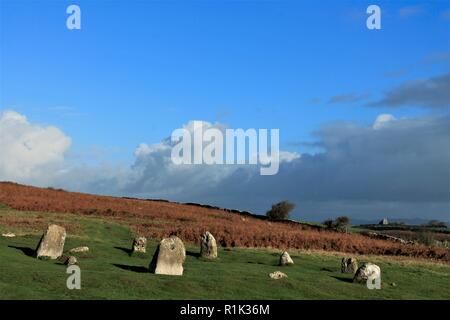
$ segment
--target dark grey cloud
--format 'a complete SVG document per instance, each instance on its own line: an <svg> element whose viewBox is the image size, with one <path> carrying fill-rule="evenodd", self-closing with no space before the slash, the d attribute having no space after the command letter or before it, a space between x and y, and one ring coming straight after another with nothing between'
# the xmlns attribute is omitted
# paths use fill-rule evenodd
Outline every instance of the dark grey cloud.
<svg viewBox="0 0 450 320"><path fill-rule="evenodd" d="M390 78L395 78L402 77L408 74L408 70L405 68L401 69L400 69L388 71L384 73L384 76Z"/></svg>
<svg viewBox="0 0 450 320"><path fill-rule="evenodd" d="M336 123L323 128L317 132L318 144L326 151L315 155L304 154L300 159L283 165L278 175L271 177L252 176L244 185L238 182L244 179L244 173L237 172L221 184L223 195L221 199L225 201L224 196L230 193L234 196L233 201L243 201L249 207L267 208L271 202L287 198L297 203L301 214L322 217L327 215L346 214L361 217L382 216L388 210L393 215L408 217L416 216L450 218L450 118L446 116L441 118L429 118L393 121L378 129L360 126L354 123ZM413 209L415 204L425 210Z"/></svg>
<svg viewBox="0 0 450 320"><path fill-rule="evenodd" d="M322 128L315 133L317 140L315 145L325 151L315 154L305 154L299 159L281 163L279 174L272 176L261 176L258 169L252 166L230 167L214 166L197 166L174 169L167 161L167 156L155 152L138 159L133 169L138 178L126 185L122 191L133 195L159 197L180 201L205 203L263 213L274 202L286 199L297 203L297 216L308 219L319 220L341 214L346 214L359 219L372 219L387 216L410 218L429 218L450 219L450 116L446 117L393 120L386 121L383 126L364 126L351 122L333 123Z"/></svg>
<svg viewBox="0 0 450 320"><path fill-rule="evenodd" d="M422 59L422 63L425 64L436 64L443 63L449 65L450 65L450 52L436 52L427 55Z"/></svg>
<svg viewBox="0 0 450 320"><path fill-rule="evenodd" d="M309 99L305 102L309 105L317 105L321 103L321 99L316 97L314 98Z"/></svg>
<svg viewBox="0 0 450 320"><path fill-rule="evenodd" d="M446 10L441 13L441 17L446 20L449 21L450 21L450 9Z"/></svg>
<svg viewBox="0 0 450 320"><path fill-rule="evenodd" d="M334 104L337 103L354 103L359 102L368 98L370 95L366 93L364 94L359 95L354 93L348 93L346 94L342 94L333 96L330 98L328 103Z"/></svg>
<svg viewBox="0 0 450 320"><path fill-rule="evenodd" d="M440 108L448 108L450 105L450 73L441 75L421 80L409 81L387 92L380 100L369 103L368 105L374 107L401 107L405 106L409 107L414 106L437 109Z"/></svg>
<svg viewBox="0 0 450 320"><path fill-rule="evenodd" d="M424 10L423 6L419 5L415 5L413 6L409 6L403 7L399 9L399 14L401 18L407 18L418 15L424 12Z"/></svg>

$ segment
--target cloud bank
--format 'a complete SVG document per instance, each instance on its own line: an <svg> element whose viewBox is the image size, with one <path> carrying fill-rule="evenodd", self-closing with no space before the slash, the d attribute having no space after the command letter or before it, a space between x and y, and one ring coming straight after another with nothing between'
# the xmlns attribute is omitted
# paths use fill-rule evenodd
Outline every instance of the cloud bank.
<svg viewBox="0 0 450 320"><path fill-rule="evenodd" d="M384 106L387 107L408 107L415 106L434 109L442 109L450 107L450 73L445 74L425 79L409 81L387 92L380 100L370 103L369 106L376 107Z"/></svg>
<svg viewBox="0 0 450 320"><path fill-rule="evenodd" d="M152 144L142 143L134 150L135 160L130 167L108 164L93 166L74 165L63 158L70 145L70 139L60 129L31 124L20 114L8 110L0 118L0 180L8 180L45 186L51 185L77 191L148 198L164 198L177 201L205 203L263 213L274 202L287 199L297 204L296 215L305 219L318 220L342 214L362 219L390 216L409 218L416 217L450 219L450 116L397 119L389 114L379 115L370 126L352 122L335 122L322 127L314 133L315 142L311 144L322 152L301 155L286 151L282 152L279 174L272 176L261 176L257 165L174 165L171 160L171 139ZM223 129L223 124L204 124Z"/></svg>
<svg viewBox="0 0 450 320"><path fill-rule="evenodd" d="M59 165L64 161L64 156L71 144L71 139L65 135L62 131L55 127L34 125L30 124L25 116L13 111L4 111L0 118L0 176L2 180L40 180L45 178L52 170L59 169Z"/></svg>

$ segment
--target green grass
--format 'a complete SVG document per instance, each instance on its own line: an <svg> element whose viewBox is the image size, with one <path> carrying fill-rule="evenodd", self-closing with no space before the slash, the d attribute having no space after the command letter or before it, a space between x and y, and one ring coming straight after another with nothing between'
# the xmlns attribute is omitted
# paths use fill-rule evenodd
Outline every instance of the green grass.
<svg viewBox="0 0 450 320"><path fill-rule="evenodd" d="M125 250L131 247L132 234L126 227L97 219L68 215L42 215L30 212L18 212L3 207L0 211L0 231L22 232L31 234L14 238L0 238L0 299L450 299L450 267L436 264L390 260L383 257L371 257L382 268L382 290L369 290L364 285L351 283L351 276L339 272L341 256L328 254L292 252L291 256L295 262L295 266L277 267L278 253L270 250L244 249L219 250L219 258L214 261L205 261L197 257L198 246L187 245L188 256L184 265L185 270L183 277L157 275L149 273L146 269L156 247L157 241L150 241L147 248L147 254L130 257ZM76 246L87 245L91 250L87 253L75 255L80 259L82 290L67 290L66 285L66 267L59 262L51 260L38 260L28 255L37 245L40 234L32 230L32 226L17 226L5 227L1 222L12 215L17 218L41 218L47 221L62 221L76 226L74 235L69 234L65 247L66 251ZM289 275L287 279L273 280L268 277L268 273L279 270Z"/></svg>

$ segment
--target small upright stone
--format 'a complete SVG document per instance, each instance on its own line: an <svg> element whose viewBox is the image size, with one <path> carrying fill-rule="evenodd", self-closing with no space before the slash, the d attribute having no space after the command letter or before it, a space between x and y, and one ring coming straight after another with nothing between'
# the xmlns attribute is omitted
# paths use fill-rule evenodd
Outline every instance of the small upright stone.
<svg viewBox="0 0 450 320"><path fill-rule="evenodd" d="M279 264L280 266L293 265L294 263L289 254L287 251L284 251L281 255L279 260Z"/></svg>
<svg viewBox="0 0 450 320"><path fill-rule="evenodd" d="M156 250L149 267L150 272L157 274L172 275L183 275L183 264L185 260L186 256L186 252L185 247L182 241L176 235L171 235L171 236L162 240L159 244Z"/></svg>
<svg viewBox="0 0 450 320"><path fill-rule="evenodd" d="M132 253L146 253L147 238L142 236L140 237L135 237L133 241L132 248Z"/></svg>
<svg viewBox="0 0 450 320"><path fill-rule="evenodd" d="M61 256L62 256L66 237L66 233L65 228L54 224L49 225L46 231L42 237L38 245L36 252L36 257L39 258L44 257L52 259L56 259Z"/></svg>
<svg viewBox="0 0 450 320"><path fill-rule="evenodd" d="M370 263L364 263L357 271L353 279L353 282L358 282L360 283L367 282L368 278L373 279L380 278L381 276L381 271L380 267L374 264Z"/></svg>
<svg viewBox="0 0 450 320"><path fill-rule="evenodd" d="M355 274L358 269L358 263L356 259L352 257L344 257L346 258L342 258L341 265L341 272L344 273L348 273Z"/></svg>
<svg viewBox="0 0 450 320"><path fill-rule="evenodd" d="M78 261L76 257L74 256L69 256L65 262L65 264L69 266L72 265L77 265L78 263Z"/></svg>
<svg viewBox="0 0 450 320"><path fill-rule="evenodd" d="M218 254L217 253L217 246L216 241L213 235L208 231L207 231L202 235L201 240L201 244L200 253L201 257L209 259L213 259L217 258Z"/></svg>

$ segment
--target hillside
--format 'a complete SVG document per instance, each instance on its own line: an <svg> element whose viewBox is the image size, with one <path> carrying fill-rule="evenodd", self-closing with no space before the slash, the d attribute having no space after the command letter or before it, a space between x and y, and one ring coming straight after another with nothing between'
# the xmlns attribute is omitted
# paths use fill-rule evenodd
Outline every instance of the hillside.
<svg viewBox="0 0 450 320"><path fill-rule="evenodd" d="M236 247L319 250L344 252L358 254L395 255L440 260L446 262L450 262L450 251L446 249L421 245L405 245L383 240L372 239L356 234L345 234L322 230L307 225L284 222L268 221L248 214L235 211L155 200L144 200L103 196L75 193L59 190L39 188L4 182L0 186L0 203L16 210L29 212L29 219L12 214L0 214L0 224L3 229L23 229L42 233L48 222L45 214L57 213L57 217L61 218L66 214L74 214L80 216L98 218L130 228L133 233L141 234L153 239L159 239L175 232L186 243L198 243L201 235L206 229L213 233L222 248ZM70 231L73 226L69 223L61 223Z"/></svg>
<svg viewBox="0 0 450 320"><path fill-rule="evenodd" d="M182 277L149 274L148 266L157 244L156 240L150 240L147 246L147 253L139 255L129 255L133 234L128 228L103 218L68 214L63 215L51 213L22 212L0 206L0 215L4 221L6 217L14 217L23 226L14 225L14 231L20 236L13 238L0 237L0 273L8 276L0 277L0 299L282 299L450 299L450 265L424 262L416 259L373 256L357 256L359 261L371 261L382 268L382 290L368 290L364 284L352 283L352 275L340 273L340 260L343 254L307 252L300 250L290 250L294 265L282 267L278 266L279 251L266 249L220 248L217 260L206 260L199 257L199 244L187 244L187 258L184 264L184 273ZM32 232L35 221L59 223L70 227L64 249L65 255L76 255L81 269L81 290L67 290L65 285L67 277L66 266L58 260L40 260L31 256L40 238L40 231ZM288 278L277 280L269 279L268 274L277 270L287 273ZM68 250L78 246L89 246L89 252L72 254ZM4 226L0 223L0 231L4 232Z"/></svg>

